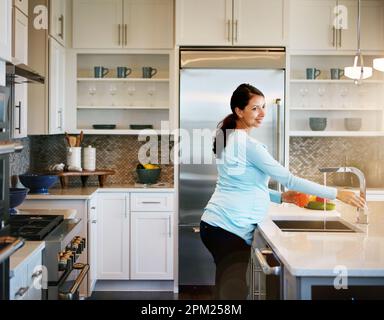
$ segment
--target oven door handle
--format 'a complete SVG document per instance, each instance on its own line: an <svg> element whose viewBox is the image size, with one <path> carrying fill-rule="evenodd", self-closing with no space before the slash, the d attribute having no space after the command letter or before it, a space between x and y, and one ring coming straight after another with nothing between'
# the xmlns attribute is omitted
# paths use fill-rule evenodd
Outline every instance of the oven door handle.
<svg viewBox="0 0 384 320"><path fill-rule="evenodd" d="M264 255L269 255L273 254L273 251L269 249L264 249L254 248L254 250L256 258L262 269L264 274L269 275L280 275L281 271L281 267L279 266L271 267L266 260Z"/></svg>
<svg viewBox="0 0 384 320"><path fill-rule="evenodd" d="M67 292L59 292L59 299L62 300L73 300L80 286L83 281L89 270L89 264L75 263L72 269L81 270L80 274L79 274L70 290Z"/></svg>

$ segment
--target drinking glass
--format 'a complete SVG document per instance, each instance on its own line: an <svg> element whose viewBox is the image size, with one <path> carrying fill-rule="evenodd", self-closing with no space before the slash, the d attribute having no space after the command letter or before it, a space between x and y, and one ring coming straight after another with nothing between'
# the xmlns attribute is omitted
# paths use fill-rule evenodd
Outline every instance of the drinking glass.
<svg viewBox="0 0 384 320"><path fill-rule="evenodd" d="M127 91L129 96L129 106L133 106L134 104L133 98L136 91L136 89L134 85L130 85L127 87Z"/></svg>
<svg viewBox="0 0 384 320"><path fill-rule="evenodd" d="M149 97L149 106L154 106L155 102L156 87L154 86L150 86L147 88L147 92Z"/></svg>
<svg viewBox="0 0 384 320"><path fill-rule="evenodd" d="M88 89L89 94L91 97L91 101L90 103L92 107L94 104L94 95L96 94L97 90L95 86L90 86Z"/></svg>
<svg viewBox="0 0 384 320"><path fill-rule="evenodd" d="M114 96L116 95L117 91L117 89L115 85L111 85L109 89L109 92L112 98L111 106L112 104L112 106L116 105L114 103Z"/></svg>
<svg viewBox="0 0 384 320"><path fill-rule="evenodd" d="M308 99L304 98L308 95L308 91L309 92L307 88L302 88L299 90L300 96L301 94L302 100L301 98L302 102L301 107L304 108L306 107L306 102L307 102L306 100Z"/></svg>

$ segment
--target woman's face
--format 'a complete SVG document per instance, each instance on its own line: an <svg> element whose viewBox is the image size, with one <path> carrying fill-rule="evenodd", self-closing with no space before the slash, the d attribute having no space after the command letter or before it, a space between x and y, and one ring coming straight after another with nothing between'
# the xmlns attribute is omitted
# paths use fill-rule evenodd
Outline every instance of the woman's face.
<svg viewBox="0 0 384 320"><path fill-rule="evenodd" d="M242 123L249 128L256 128L260 126L266 114L265 98L261 96L257 95L253 95L250 99L248 105L242 110L236 107L237 114L240 120L240 124Z"/></svg>

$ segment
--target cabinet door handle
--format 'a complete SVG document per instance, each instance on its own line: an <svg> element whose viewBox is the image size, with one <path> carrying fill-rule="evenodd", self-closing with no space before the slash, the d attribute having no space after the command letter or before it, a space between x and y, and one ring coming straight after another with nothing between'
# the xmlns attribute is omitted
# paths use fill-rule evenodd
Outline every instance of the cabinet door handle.
<svg viewBox="0 0 384 320"><path fill-rule="evenodd" d="M235 20L234 25L234 33L235 39L234 37L235 42L238 42L238 20Z"/></svg>
<svg viewBox="0 0 384 320"><path fill-rule="evenodd" d="M60 33L58 35L63 41L64 39L64 17L65 16L61 15L58 20L59 20L60 24Z"/></svg>
<svg viewBox="0 0 384 320"><path fill-rule="evenodd" d="M18 120L18 127L14 127L16 128L14 129L19 131L19 134L21 134L21 110L22 104L20 100L18 105L14 105L16 106L14 107L19 109Z"/></svg>
<svg viewBox="0 0 384 320"><path fill-rule="evenodd" d="M168 226L169 230L168 235L170 239L172 235L171 217L170 215L168 218Z"/></svg>
<svg viewBox="0 0 384 320"><path fill-rule="evenodd" d="M63 121L62 117L63 113L61 109L58 110L59 120L59 124L58 129L61 129L62 131L63 127L62 129L63 125Z"/></svg>
<svg viewBox="0 0 384 320"><path fill-rule="evenodd" d="M124 32L125 42L125 46L127 46L127 24L125 24L124 27Z"/></svg>
<svg viewBox="0 0 384 320"><path fill-rule="evenodd" d="M341 49L342 45L342 29L341 28L337 30L339 30L339 40L338 38L339 42L339 46Z"/></svg>
<svg viewBox="0 0 384 320"><path fill-rule="evenodd" d="M336 34L336 30L334 26L332 28L332 45L334 48L336 44L335 40Z"/></svg>
<svg viewBox="0 0 384 320"><path fill-rule="evenodd" d="M92 220L91 222L92 224L96 224L97 222L97 220Z"/></svg>
<svg viewBox="0 0 384 320"><path fill-rule="evenodd" d="M227 23L227 38L228 42L232 41L230 40L231 34L231 20L228 20Z"/></svg>
<svg viewBox="0 0 384 320"><path fill-rule="evenodd" d="M122 27L121 29L121 24L118 24L118 44L120 47L121 43L121 31Z"/></svg>

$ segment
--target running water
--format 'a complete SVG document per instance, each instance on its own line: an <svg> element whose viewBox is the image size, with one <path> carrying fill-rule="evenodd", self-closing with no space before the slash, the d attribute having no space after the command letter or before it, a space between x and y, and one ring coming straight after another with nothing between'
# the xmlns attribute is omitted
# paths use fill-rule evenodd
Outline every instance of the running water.
<svg viewBox="0 0 384 320"><path fill-rule="evenodd" d="M324 230L326 227L326 198L324 198L323 201L324 201L323 206L324 204L324 208L323 211L324 209L323 225ZM323 179L324 185L326 188L327 184L327 179L326 172L323 173Z"/></svg>

